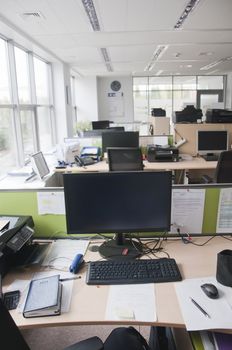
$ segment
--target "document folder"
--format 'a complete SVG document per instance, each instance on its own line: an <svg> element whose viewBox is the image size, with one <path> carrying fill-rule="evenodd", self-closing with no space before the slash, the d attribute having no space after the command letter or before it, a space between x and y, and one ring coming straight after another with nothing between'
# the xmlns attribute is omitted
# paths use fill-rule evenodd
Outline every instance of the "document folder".
<svg viewBox="0 0 232 350"><path fill-rule="evenodd" d="M60 281L60 275L49 276L49 277L32 280L30 283L28 292L23 312L23 316L26 318L34 317L49 316L59 315L61 312L61 303L62 289L62 285Z"/></svg>

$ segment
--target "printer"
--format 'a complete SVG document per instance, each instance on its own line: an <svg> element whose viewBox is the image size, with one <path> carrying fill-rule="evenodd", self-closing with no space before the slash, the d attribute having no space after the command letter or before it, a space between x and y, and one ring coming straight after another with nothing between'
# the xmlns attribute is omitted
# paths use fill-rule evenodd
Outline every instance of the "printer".
<svg viewBox="0 0 232 350"><path fill-rule="evenodd" d="M206 114L206 123L232 123L232 112L231 110L223 109L207 109Z"/></svg>
<svg viewBox="0 0 232 350"><path fill-rule="evenodd" d="M147 161L150 162L175 162L179 161L179 150L174 146L170 146L166 147L157 145L148 145L147 148Z"/></svg>
<svg viewBox="0 0 232 350"><path fill-rule="evenodd" d="M42 249L45 254L45 250L48 246L42 244L40 245L37 243L33 243L32 240L34 233L34 225L33 218L30 216L4 215L0 215L0 273L3 278L5 275L11 268L19 266L24 266L37 261L35 260L39 257L42 258Z"/></svg>

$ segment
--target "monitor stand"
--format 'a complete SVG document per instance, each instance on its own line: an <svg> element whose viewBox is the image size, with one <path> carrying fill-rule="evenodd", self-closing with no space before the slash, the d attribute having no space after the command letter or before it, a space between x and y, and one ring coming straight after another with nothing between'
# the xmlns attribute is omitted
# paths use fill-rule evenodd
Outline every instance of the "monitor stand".
<svg viewBox="0 0 232 350"><path fill-rule="evenodd" d="M99 252L102 257L106 259L110 259L114 260L119 259L134 259L142 255L142 246L139 242L135 241L131 238L125 238L125 234L121 233L116 233L116 235L115 239L110 239L110 240L103 243L99 248Z"/></svg>

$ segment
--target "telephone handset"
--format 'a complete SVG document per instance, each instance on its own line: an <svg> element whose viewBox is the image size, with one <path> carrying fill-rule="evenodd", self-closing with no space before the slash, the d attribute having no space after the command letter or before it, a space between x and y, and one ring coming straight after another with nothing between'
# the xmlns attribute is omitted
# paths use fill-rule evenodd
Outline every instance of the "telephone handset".
<svg viewBox="0 0 232 350"><path fill-rule="evenodd" d="M83 158L76 155L75 158L74 156L75 161L79 166L84 167L87 165L95 164L97 162L91 157L83 157Z"/></svg>
<svg viewBox="0 0 232 350"><path fill-rule="evenodd" d="M80 157L76 155L74 158L76 163L80 166L82 167L85 166L84 162L83 161Z"/></svg>

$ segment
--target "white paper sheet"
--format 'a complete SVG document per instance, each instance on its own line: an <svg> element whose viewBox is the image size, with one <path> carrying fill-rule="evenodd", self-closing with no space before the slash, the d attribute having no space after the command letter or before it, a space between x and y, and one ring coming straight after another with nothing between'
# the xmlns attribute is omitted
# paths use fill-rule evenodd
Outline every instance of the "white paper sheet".
<svg viewBox="0 0 232 350"><path fill-rule="evenodd" d="M37 197L38 213L39 215L50 214L57 214L64 215L65 213L64 193L61 191L57 192L37 192Z"/></svg>
<svg viewBox="0 0 232 350"><path fill-rule="evenodd" d="M232 295L230 287L226 287L217 282L215 277L203 277L205 278L187 279L177 283L175 283L175 287L179 303L182 313L187 330L191 331L209 329L231 329L232 309ZM215 299L212 299L205 295L200 286L205 283L213 283L218 288L219 294L219 298ZM210 318L205 316L192 302L190 298L192 298L209 314Z"/></svg>
<svg viewBox="0 0 232 350"><path fill-rule="evenodd" d="M46 266L55 267L62 269L68 269L75 256L78 254L85 254L88 246L89 242L88 240L82 240L64 239L60 239L56 241L55 241L51 244L51 248L49 250L42 263L42 266Z"/></svg>
<svg viewBox="0 0 232 350"><path fill-rule="evenodd" d="M204 210L205 194L205 189L174 189L172 192L172 202L171 225L171 232L176 233L178 227L181 233L189 233L193 234L202 232L202 227Z"/></svg>
<svg viewBox="0 0 232 350"><path fill-rule="evenodd" d="M133 320L147 322L155 322L157 318L156 313L155 297L155 293L154 284L138 284L136 285L118 285L110 286L105 317L106 320Z"/></svg>
<svg viewBox="0 0 232 350"><path fill-rule="evenodd" d="M220 190L219 204L218 209L217 225L216 232L219 233L231 233L232 231L232 188L226 188Z"/></svg>

